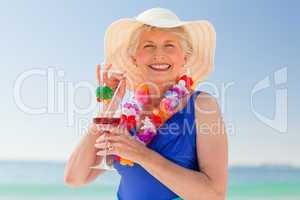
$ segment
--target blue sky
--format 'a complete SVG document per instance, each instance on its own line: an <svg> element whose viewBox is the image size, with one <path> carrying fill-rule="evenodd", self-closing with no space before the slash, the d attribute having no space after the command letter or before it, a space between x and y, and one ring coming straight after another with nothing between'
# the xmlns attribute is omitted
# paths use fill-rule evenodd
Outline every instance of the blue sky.
<svg viewBox="0 0 300 200"><path fill-rule="evenodd" d="M1 18L0 47L1 91L3 95L0 99L1 121L0 159L65 160L79 141L81 134L76 125L84 123L92 116L92 112L84 114L74 113L73 120L67 118L69 97L73 97L77 106L85 109L91 100L90 93L84 85L95 85L95 64L103 60L103 38L106 27L115 20L124 17L132 17L150 7L164 7L172 10L183 20L207 19L214 25L217 35L217 42L214 71L208 78L207 82L215 86L218 93L222 93L222 84L229 86L223 98L216 96L220 106L224 105L223 115L226 125L235 128L229 135L229 164L286 163L300 165L299 155L300 151L299 116L299 85L298 81L300 62L299 58L300 46L300 16L298 10L300 4L296 1L259 0L251 1L211 1L121 1L42 1L8 1L0 3ZM50 94L50 100L47 96L48 88L46 75L32 76L24 81L20 89L23 103L32 108L46 107L48 101L61 102L65 109L61 113L48 111L41 114L32 114L24 112L14 101L14 88L19 77L32 69L38 69L40 73L49 73L52 69L56 78L55 89L60 84L67 92L63 96ZM287 119L288 129L283 133L267 125L255 113L259 113L269 118L274 118L276 102L275 96L279 90L287 92ZM251 92L256 84L267 77L271 78L269 87L256 93L253 99L255 112L251 108ZM277 86L273 73L282 69L281 77L287 75L287 81ZM79 84L83 85L73 96L69 95L70 88ZM199 85L199 89L213 93L213 88L207 85Z"/></svg>

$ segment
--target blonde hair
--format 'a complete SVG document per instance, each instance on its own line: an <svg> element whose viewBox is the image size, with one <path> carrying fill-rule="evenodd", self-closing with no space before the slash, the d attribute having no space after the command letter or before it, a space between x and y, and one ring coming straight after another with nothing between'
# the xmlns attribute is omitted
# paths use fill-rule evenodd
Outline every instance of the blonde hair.
<svg viewBox="0 0 300 200"><path fill-rule="evenodd" d="M170 32L177 36L178 37L181 49L183 50L187 59L190 57L193 51L192 47L192 43L190 38L187 32L184 28L185 27L164 28L161 28L148 25L145 24L141 26L131 35L129 45L127 50L128 50L129 55L135 55L139 45L139 40L140 36L143 31L150 31L157 30Z"/></svg>

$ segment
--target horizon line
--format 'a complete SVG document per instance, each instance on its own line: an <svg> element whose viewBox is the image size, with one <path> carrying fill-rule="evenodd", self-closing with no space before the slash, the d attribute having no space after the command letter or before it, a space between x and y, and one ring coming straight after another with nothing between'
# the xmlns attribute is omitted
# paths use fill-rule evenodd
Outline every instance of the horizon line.
<svg viewBox="0 0 300 200"><path fill-rule="evenodd" d="M283 162L263 162L257 163L259 162L248 163L236 162L228 165L228 167L290 167L299 168L300 170L300 164ZM67 162L67 160L59 159L22 159L4 158L0 158L0 162L33 162L52 163L63 163Z"/></svg>

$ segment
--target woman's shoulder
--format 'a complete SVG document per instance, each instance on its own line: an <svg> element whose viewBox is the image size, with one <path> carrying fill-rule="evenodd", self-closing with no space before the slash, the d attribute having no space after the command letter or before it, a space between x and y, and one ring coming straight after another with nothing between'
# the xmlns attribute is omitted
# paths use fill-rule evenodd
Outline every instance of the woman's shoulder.
<svg viewBox="0 0 300 200"><path fill-rule="evenodd" d="M196 112L199 114L215 113L219 111L219 108L217 100L214 96L209 93L203 91L199 91L199 94L196 96L195 101Z"/></svg>

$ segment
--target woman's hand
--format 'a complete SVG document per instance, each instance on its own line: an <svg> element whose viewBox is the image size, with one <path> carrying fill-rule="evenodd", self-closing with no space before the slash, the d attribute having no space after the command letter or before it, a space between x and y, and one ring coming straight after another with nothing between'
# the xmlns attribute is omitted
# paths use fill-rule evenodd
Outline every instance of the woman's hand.
<svg viewBox="0 0 300 200"><path fill-rule="evenodd" d="M97 155L101 155L101 156L105 155L105 146L107 147L111 146L113 148L107 148L107 155L117 155L125 159L130 160L136 163L140 163L141 161L151 150L148 148L141 142L132 137L126 128L113 127L109 129L109 133L106 133L99 137L96 141L95 148L100 149L97 153ZM107 145L105 145L105 139L107 139Z"/></svg>
<svg viewBox="0 0 300 200"><path fill-rule="evenodd" d="M98 84L102 86L106 85L112 89L114 93L113 97L109 103L105 103L103 113L99 113L100 115L106 112L106 116L111 117L114 115L120 104L125 94L126 90L126 72L122 72L122 73L115 71L112 68L112 64L106 64L104 65L104 69L102 71L99 64L97 64L96 69L97 67L96 73L97 71L97 80Z"/></svg>

